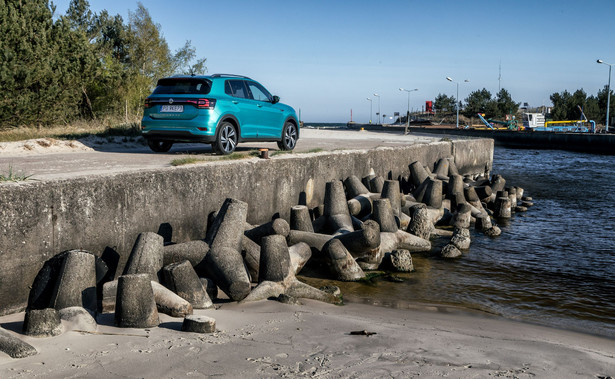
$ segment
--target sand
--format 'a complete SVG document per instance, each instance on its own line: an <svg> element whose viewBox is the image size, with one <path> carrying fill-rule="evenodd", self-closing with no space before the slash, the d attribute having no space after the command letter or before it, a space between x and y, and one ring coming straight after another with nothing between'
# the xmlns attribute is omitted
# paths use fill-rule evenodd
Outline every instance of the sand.
<svg viewBox="0 0 615 379"><path fill-rule="evenodd" d="M37 339L20 336L39 350L39 355L14 360L0 353L0 378L44 377L165 378L220 376L236 378L271 377L371 378L380 377L501 377L604 378L615 375L615 341L598 337L510 321L480 313L467 313L462 310L439 307L405 310L383 308L360 304L337 306L302 299L302 305L291 305L268 301L245 304L229 303L217 304L218 309L200 310L194 312L217 319L217 331L212 334L193 334L179 331L182 319L161 315L161 326L149 329L122 329L113 326L113 314L99 315L97 334L69 331L55 338ZM0 324L6 329L19 332L24 313L1 317ZM364 330L374 335L353 335L349 333Z"/></svg>

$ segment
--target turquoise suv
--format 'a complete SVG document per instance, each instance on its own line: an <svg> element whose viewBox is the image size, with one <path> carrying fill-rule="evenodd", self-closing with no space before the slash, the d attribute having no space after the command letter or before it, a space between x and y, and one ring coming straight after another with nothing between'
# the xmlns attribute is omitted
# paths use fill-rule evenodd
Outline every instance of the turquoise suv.
<svg viewBox="0 0 615 379"><path fill-rule="evenodd" d="M251 141L276 142L281 150L293 150L299 137L299 120L293 108L279 102L279 96L273 96L259 83L245 76L222 74L215 74L208 76L177 76L160 79L152 94L145 100L144 113L141 124L142 133L151 149L156 152L167 152L175 142L199 142L211 144L217 154L230 154L235 150L237 143Z"/></svg>

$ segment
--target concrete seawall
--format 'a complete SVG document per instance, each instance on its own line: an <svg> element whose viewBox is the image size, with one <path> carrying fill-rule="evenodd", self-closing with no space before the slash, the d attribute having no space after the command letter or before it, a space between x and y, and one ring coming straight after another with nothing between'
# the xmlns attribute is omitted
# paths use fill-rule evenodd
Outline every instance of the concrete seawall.
<svg viewBox="0 0 615 379"><path fill-rule="evenodd" d="M528 132L506 131L478 130L473 130L442 128L411 128L411 133L422 133L446 135L464 136L470 138L490 138L494 139L496 145L501 146L514 148L537 149L555 149L596 154L615 155L615 134L570 133L540 132L541 131Z"/></svg>
<svg viewBox="0 0 615 379"><path fill-rule="evenodd" d="M445 142L361 151L342 151L287 155L268 160L225 161L148 171L83 177L74 179L39 182L4 183L0 185L0 298L0 315L22 310L26 304L30 286L45 261L64 250L80 248L91 251L105 260L117 276L121 273L138 232L157 231L168 241L179 242L205 238L208 213L218 209L226 197L233 197L249 203L248 222L255 224L267 221L277 214L288 220L291 206L296 205L303 196L311 207L322 203L326 181L344 179L350 175L365 176L373 168L378 175L396 179L409 176L409 165L417 160L432 167L440 158L453 156L461 174L476 174L491 170L493 154L493 139Z"/></svg>

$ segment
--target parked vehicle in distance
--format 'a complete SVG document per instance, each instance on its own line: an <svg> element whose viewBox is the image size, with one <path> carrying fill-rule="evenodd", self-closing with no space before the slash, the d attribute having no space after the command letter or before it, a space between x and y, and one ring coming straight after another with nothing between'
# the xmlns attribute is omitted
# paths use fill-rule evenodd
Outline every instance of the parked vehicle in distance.
<svg viewBox="0 0 615 379"><path fill-rule="evenodd" d="M215 153L225 155L233 152L238 143L251 141L268 142L276 142L281 150L294 150L299 136L299 120L293 108L279 102L279 97L271 95L261 84L245 76L225 74L215 74L207 76L177 76L159 79L152 94L145 99L144 112L141 124L142 134L154 152L168 152L174 143L191 142L199 142L211 144Z"/></svg>

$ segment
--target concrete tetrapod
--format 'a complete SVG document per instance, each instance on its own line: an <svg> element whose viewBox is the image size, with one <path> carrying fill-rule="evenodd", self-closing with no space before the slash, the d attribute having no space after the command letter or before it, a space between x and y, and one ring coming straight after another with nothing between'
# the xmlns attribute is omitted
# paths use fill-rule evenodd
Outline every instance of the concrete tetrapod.
<svg viewBox="0 0 615 379"><path fill-rule="evenodd" d="M239 301L250 293L250 279L244 265L240 251L244 234L244 225L246 221L248 204L242 201L230 198L225 201L213 222L208 234L210 249L204 260L207 276L213 279L220 288L224 292L234 301Z"/></svg>
<svg viewBox="0 0 615 379"><path fill-rule="evenodd" d="M428 178L424 196L422 202L430 207L435 208L442 208L443 184L442 180Z"/></svg>
<svg viewBox="0 0 615 379"><path fill-rule="evenodd" d="M71 250L65 256L59 273L54 292L51 298L51 305L57 310L70 307L83 307L95 312L97 299L96 292L96 274L95 259L94 255L84 251L76 250Z"/></svg>
<svg viewBox="0 0 615 379"><path fill-rule="evenodd" d="M209 246L204 240L194 240L190 241L166 246L163 247L163 266L187 260L190 262L193 267L198 266L203 260L206 255L209 251Z"/></svg>
<svg viewBox="0 0 615 379"><path fill-rule="evenodd" d="M13 335L1 328L0 329L0 352L4 352L12 358L22 358L35 355L37 354L37 350L32 346Z"/></svg>
<svg viewBox="0 0 615 379"><path fill-rule="evenodd" d="M370 190L371 193L381 193L384 185L384 178L380 176L375 176L377 177L372 178L369 180Z"/></svg>
<svg viewBox="0 0 615 379"><path fill-rule="evenodd" d="M210 317L199 315L190 315L185 317L182 325L181 330L186 332L203 333L212 333L216 331L215 323L215 319Z"/></svg>
<svg viewBox="0 0 615 379"><path fill-rule="evenodd" d="M310 232L314 232L314 229L311 220L308 207L304 205L298 205L291 207L290 220L290 230L298 230Z"/></svg>
<svg viewBox="0 0 615 379"><path fill-rule="evenodd" d="M411 207L411 221L406 231L425 240L429 240L434 228L432 220L432 217L427 209L426 205L422 204L418 204Z"/></svg>
<svg viewBox="0 0 615 379"><path fill-rule="evenodd" d="M263 237L276 234L286 237L290 231L290 227L287 221L280 218L278 218L271 221L255 227L251 229L244 232L246 236L258 244L260 244Z"/></svg>
<svg viewBox="0 0 615 379"><path fill-rule="evenodd" d="M346 188L347 198L353 198L363 194L369 194L369 189L363 184L359 178L354 175L352 175L345 179L343 184Z"/></svg>
<svg viewBox="0 0 615 379"><path fill-rule="evenodd" d="M158 272L163 268L163 256L164 238L156 233L150 232L146 232L138 235L125 267L123 275L136 274L149 274L152 280L159 282Z"/></svg>
<svg viewBox="0 0 615 379"><path fill-rule="evenodd" d="M442 158L437 161L434 173L437 179L444 180L448 179L449 175L449 165L450 161L446 158Z"/></svg>
<svg viewBox="0 0 615 379"><path fill-rule="evenodd" d="M394 213L391 207L390 202L388 198L383 198L381 199L374 200L374 207L372 216L373 220L379 224L381 232L389 232L394 233L399 229L395 219Z"/></svg>
<svg viewBox="0 0 615 379"><path fill-rule="evenodd" d="M267 299L271 297L278 297L282 294L296 298L307 298L332 303L339 303L341 300L337 297L312 287L297 280L290 263L290 259L287 245L283 236L275 235L264 237L261 252L261 262L259 276L259 284L240 302L247 302Z"/></svg>
<svg viewBox="0 0 615 379"><path fill-rule="evenodd" d="M194 309L204 309L212 307L213 304L195 271L189 261L185 261L168 265L163 268L163 271L166 287L191 304Z"/></svg>
<svg viewBox="0 0 615 379"><path fill-rule="evenodd" d="M44 309L31 309L26 311L23 326L23 330L26 335L34 337L51 337L59 335L64 331L58 311L53 308L48 308Z"/></svg>
<svg viewBox="0 0 615 379"><path fill-rule="evenodd" d="M382 266L387 269L399 272L410 272L414 270L411 254L408 250L400 249L398 250L394 250L390 253L385 255Z"/></svg>
<svg viewBox="0 0 615 379"><path fill-rule="evenodd" d="M158 312L151 283L151 276L148 274L129 274L118 277L117 293L115 311L115 324L120 327L139 328L145 328L157 326L159 322Z"/></svg>
<svg viewBox="0 0 615 379"><path fill-rule="evenodd" d="M353 231L352 222L348 208L347 202L342 183L339 179L326 183L324 199L324 214L327 218L327 230L333 234L336 234Z"/></svg>
<svg viewBox="0 0 615 379"><path fill-rule="evenodd" d="M471 221L471 206L466 203L457 206L457 208L453 215L453 218L451 224L452 226L460 228L469 228Z"/></svg>
<svg viewBox="0 0 615 379"><path fill-rule="evenodd" d="M470 248L471 241L469 229L463 228L455 227L450 243L456 247L461 250L466 250Z"/></svg>
<svg viewBox="0 0 615 379"><path fill-rule="evenodd" d="M330 269L335 276L335 280L346 281L356 281L365 277L364 273L353 257L339 240L335 239L332 239L326 243L323 249L328 259Z"/></svg>
<svg viewBox="0 0 615 379"><path fill-rule="evenodd" d="M429 176L428 172L425 169L421 162L415 161L410 166L410 178L413 185L417 187L426 180Z"/></svg>
<svg viewBox="0 0 615 379"><path fill-rule="evenodd" d="M158 312L164 313L173 317L184 317L185 315L193 313L193 309L190 303L159 283L152 281L151 284ZM104 284L103 289L103 313L114 311L116 303L118 280L114 280Z"/></svg>

